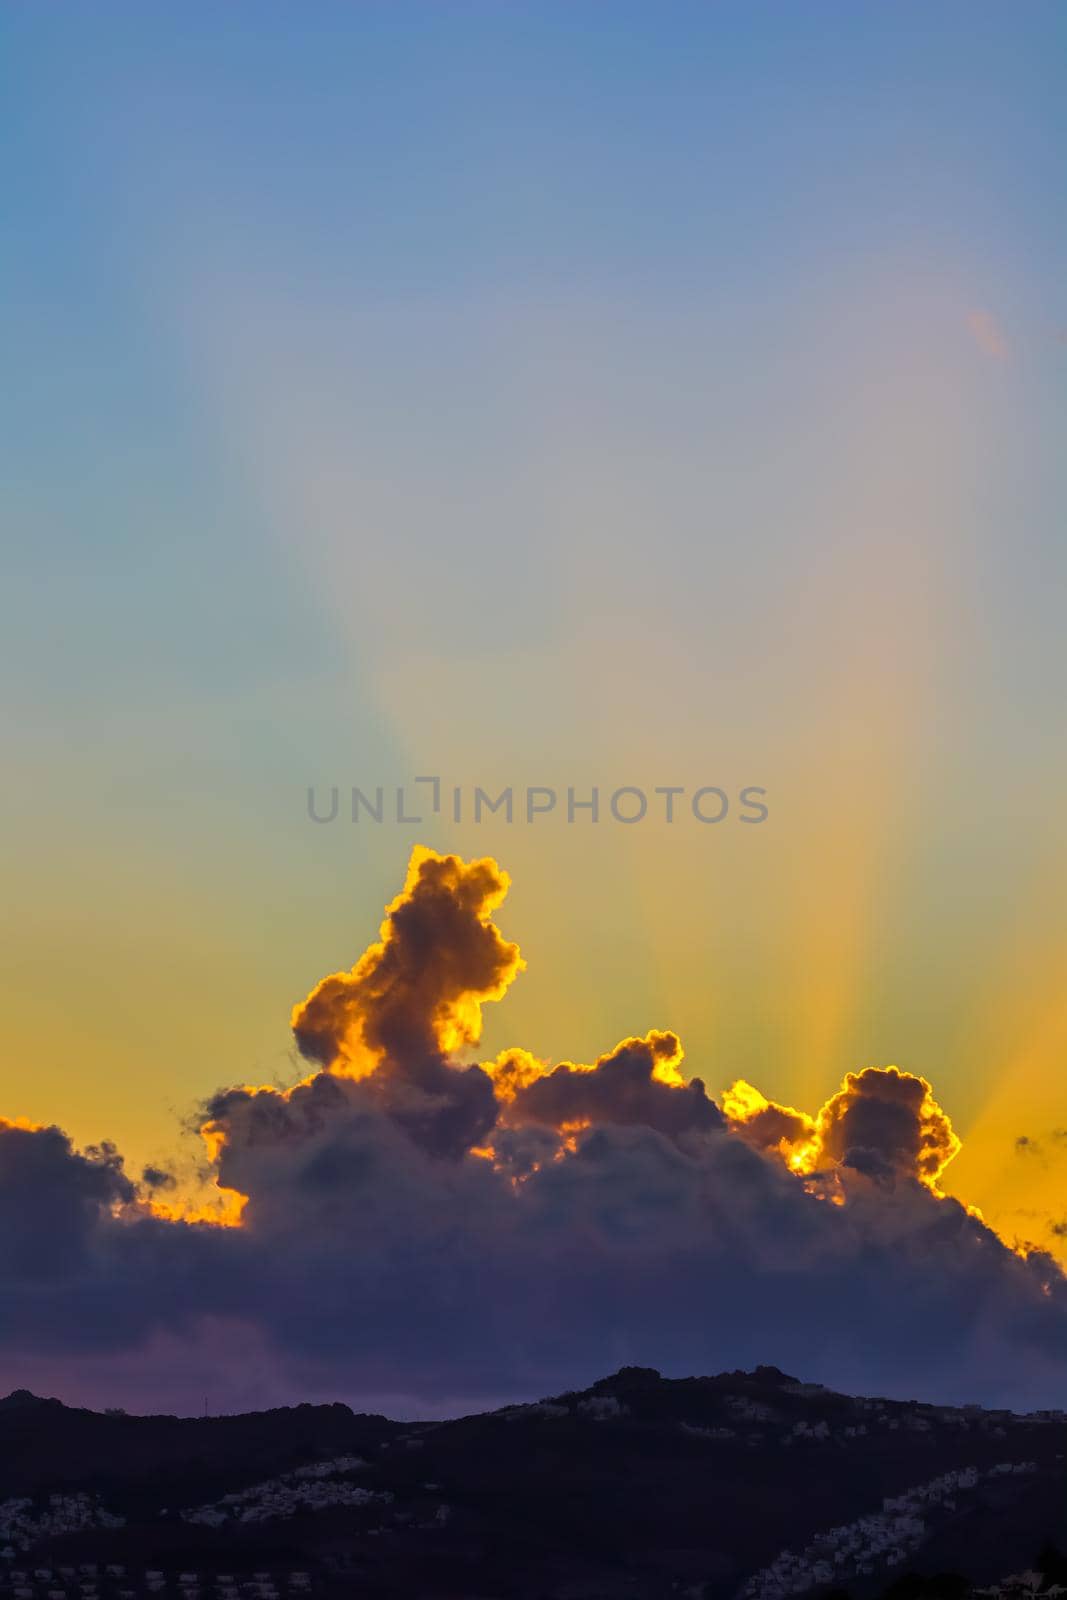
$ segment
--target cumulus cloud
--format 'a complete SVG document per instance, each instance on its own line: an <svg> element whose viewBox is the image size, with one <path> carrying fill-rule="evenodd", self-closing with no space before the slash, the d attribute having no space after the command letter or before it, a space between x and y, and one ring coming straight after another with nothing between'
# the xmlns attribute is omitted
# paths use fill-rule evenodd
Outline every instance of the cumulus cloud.
<svg viewBox="0 0 1067 1600"><path fill-rule="evenodd" d="M737 1080L723 1095L723 1109L732 1130L747 1143L760 1151L774 1152L787 1161L793 1170L799 1170L808 1164L817 1147L815 1119L803 1112L768 1100L759 1090L745 1080Z"/></svg>
<svg viewBox="0 0 1067 1600"><path fill-rule="evenodd" d="M294 1012L294 1031L313 1070L292 1088L227 1086L210 1098L201 1124L217 1208L185 1202L158 1168L132 1183L111 1146L77 1152L59 1130L0 1124L0 1260L5 1272L0 1349L12 1381L66 1368L84 1399L98 1376L100 1399L140 1403L162 1351L190 1351L190 1408L199 1403L205 1349L218 1342L219 1405L241 1394L242 1349L254 1353L259 1401L334 1396L365 1404L406 1393L414 1412L477 1398L519 1398L584 1381L628 1361L683 1373L771 1362L844 1387L1003 1401L1040 1401L1060 1392L1067 1375L1067 1281L1048 1255L1016 1253L936 1184L958 1143L926 1080L893 1068L860 1070L814 1115L771 1103L747 1084L734 1084L718 1107L699 1078L685 1075L680 1040L667 1030L625 1040L590 1065L545 1062L517 1047L478 1067L461 1058L479 1039L482 1003L503 994L522 961L490 921L508 883L496 865L418 851L376 943L351 970L324 980Z"/></svg>
<svg viewBox="0 0 1067 1600"><path fill-rule="evenodd" d="M517 1087L507 1106L506 1119L512 1123L535 1122L561 1129L608 1124L650 1127L672 1137L723 1126L723 1117L715 1103L708 1098L704 1084L698 1077L687 1082L678 1070L684 1053L675 1033L651 1031L643 1038L627 1038L589 1067L563 1062L546 1074L532 1075Z"/></svg>
<svg viewBox="0 0 1067 1600"><path fill-rule="evenodd" d="M66 1135L56 1128L0 1120L0 1269L6 1277L23 1280L45 1280L77 1269L83 1262L103 1217L134 1198L134 1186L124 1174L121 1158L113 1146L105 1145L77 1153Z"/></svg>
<svg viewBox="0 0 1067 1600"><path fill-rule="evenodd" d="M817 1162L835 1161L875 1175L915 1177L934 1184L959 1149L961 1144L925 1079L890 1067L883 1069L869 1068L847 1075L842 1089L825 1104L817 1120Z"/></svg>
<svg viewBox="0 0 1067 1600"><path fill-rule="evenodd" d="M509 888L509 879L490 858L469 862L417 847L412 856L404 890L387 909L379 943L371 946L351 970L328 975L292 1013L292 1029L302 1055L330 1071L373 1080L376 1093L411 1134L438 1152L459 1156L489 1130L495 1120L497 1104L488 1075L476 1066L459 1071L450 1061L454 1051L480 1041L482 1003L501 998L523 965L518 947L504 940L490 918Z"/></svg>
<svg viewBox="0 0 1067 1600"><path fill-rule="evenodd" d="M743 1079L731 1086L724 1097L724 1108L732 1128L755 1148L778 1153L797 1173L846 1166L886 1182L911 1177L936 1190L938 1179L961 1146L947 1116L935 1100L928 1081L892 1066L847 1074L841 1089L826 1102L815 1117L770 1101Z"/></svg>
<svg viewBox="0 0 1067 1600"><path fill-rule="evenodd" d="M327 1067L342 1066L360 1077L383 1063L417 1072L427 1059L438 1060L481 1039L481 1004L501 998L523 964L517 945L505 941L490 919L510 887L507 875L489 858L468 863L418 847L412 856L404 890L387 909L379 943L372 945L351 970L327 976L293 1012L292 1025L299 1048L308 1059Z"/></svg>

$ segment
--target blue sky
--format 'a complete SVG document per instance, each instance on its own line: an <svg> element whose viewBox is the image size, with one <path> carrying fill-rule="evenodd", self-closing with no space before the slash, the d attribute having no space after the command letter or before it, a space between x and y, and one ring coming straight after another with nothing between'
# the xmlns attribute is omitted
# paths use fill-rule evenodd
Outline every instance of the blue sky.
<svg viewBox="0 0 1067 1600"><path fill-rule="evenodd" d="M426 842L494 852L515 873L514 930L532 962L492 1040L590 1058L627 1030L674 1025L713 1086L739 1066L782 1096L821 1095L860 1060L896 1058L936 1077L994 1173L1003 1093L1050 1117L1062 1024L1053 996L1062 950L1062 506L1064 10L1055 4L570 5L89 6L8 8L3 18L5 247L0 262L9 382L3 399L5 735L11 766L4 827L15 847L5 931L15 949L5 1091L12 1113L66 1118L83 1138L115 1130L145 1154L165 1142L172 1115L222 1080L285 1069L287 1007L323 972L356 957L403 874L408 838L313 832L302 817L307 783L398 781L428 767L470 782L768 782L778 833L758 849L734 835L700 857L658 835L539 838L439 832Z"/></svg>

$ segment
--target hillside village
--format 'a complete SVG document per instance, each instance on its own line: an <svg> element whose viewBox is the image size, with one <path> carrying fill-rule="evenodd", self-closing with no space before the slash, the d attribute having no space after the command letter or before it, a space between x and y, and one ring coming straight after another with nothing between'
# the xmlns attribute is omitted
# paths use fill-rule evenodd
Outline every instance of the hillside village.
<svg viewBox="0 0 1067 1600"><path fill-rule="evenodd" d="M920 1550L927 1531L927 1516L932 1510L955 1511L962 1498L977 1487L984 1477L1036 1473L1036 1462L1002 1462L982 1474L974 1466L948 1473L895 1497L885 1497L880 1511L818 1535L798 1554L784 1550L774 1563L756 1574L744 1587L744 1600L778 1600L857 1577L864 1578L902 1566L910 1554Z"/></svg>
<svg viewBox="0 0 1067 1600"><path fill-rule="evenodd" d="M649 1369L626 1368L588 1389L450 1422L398 1424L330 1408L320 1424L315 1408L230 1419L111 1419L60 1407L35 1413L41 1426L57 1428L57 1481L63 1479L61 1431L101 1440L96 1486L46 1488L43 1480L0 1502L0 1600L298 1600L302 1596L493 1595L566 1600L681 1595L693 1600L781 1600L833 1587L873 1598L960 1528L963 1555L1006 1506L1015 1525L1033 1504L1033 1545L1019 1551L1021 1571L1058 1527L1044 1525L1063 1502L1067 1417L1061 1410L1028 1414L844 1396L767 1368L708 1379L665 1380ZM157 1437L185 1453L168 1467L154 1498L152 1471L120 1469L123 1439L143 1450ZM991 1556L971 1586L989 1596L1016 1594ZM355 1448L323 1450L312 1443L318 1427ZM462 1573L499 1572L496 1588L472 1587ZM264 1476L253 1465L274 1455L283 1469ZM14 1414L0 1409L0 1437ZM1030 1594L1057 1593L1040 1581ZM295 1447L313 1458L287 1461ZM255 1449L239 1441L256 1429ZM205 1457L207 1441L225 1454Z"/></svg>

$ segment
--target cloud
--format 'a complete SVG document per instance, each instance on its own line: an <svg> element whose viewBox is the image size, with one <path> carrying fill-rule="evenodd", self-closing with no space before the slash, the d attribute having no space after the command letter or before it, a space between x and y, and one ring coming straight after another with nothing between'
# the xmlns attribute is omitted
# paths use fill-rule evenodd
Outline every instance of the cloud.
<svg viewBox="0 0 1067 1600"><path fill-rule="evenodd" d="M142 1169L141 1184L149 1191L174 1191L178 1185L178 1180L176 1174L166 1169L148 1164Z"/></svg>
<svg viewBox="0 0 1067 1600"><path fill-rule="evenodd" d="M1047 1165L1050 1159L1067 1153L1067 1128L1054 1128L1040 1137L1025 1134L1017 1137L1014 1145L1015 1151L1019 1155L1039 1160L1043 1165Z"/></svg>
<svg viewBox="0 0 1067 1600"><path fill-rule="evenodd" d="M983 353L992 359L1000 361L1006 360L1010 354L1010 347L1007 337L996 319L987 309L975 308L968 312L966 320L968 330L974 342Z"/></svg>
<svg viewBox="0 0 1067 1600"><path fill-rule="evenodd" d="M123 1172L121 1158L112 1146L106 1145L77 1153L61 1129L0 1120L0 1268L6 1279L41 1282L76 1269L84 1262L94 1237L111 1208L130 1202L135 1188Z"/></svg>
<svg viewBox="0 0 1067 1600"><path fill-rule="evenodd" d="M819 1165L832 1160L874 1175L917 1178L933 1185L961 1147L927 1080L890 1066L885 1069L868 1068L846 1076L842 1089L823 1106L816 1123L818 1146L814 1159Z"/></svg>
<svg viewBox="0 0 1067 1600"><path fill-rule="evenodd" d="M756 1088L745 1080L736 1080L723 1095L723 1109L733 1131L756 1149L777 1154L795 1171L810 1166L817 1146L816 1123L808 1114L770 1101Z"/></svg>
<svg viewBox="0 0 1067 1600"><path fill-rule="evenodd" d="M301 1054L331 1071L373 1080L376 1094L409 1133L435 1151L459 1156L490 1129L498 1107L489 1077L476 1066L459 1071L450 1063L452 1052L480 1041L483 1003L501 998L523 965L518 946L505 941L489 918L508 891L509 879L490 858L468 862L417 847L412 855L404 890L387 909L379 943L371 946L351 970L326 977L292 1013L292 1028Z"/></svg>
<svg viewBox="0 0 1067 1600"><path fill-rule="evenodd" d="M326 1067L343 1066L358 1077L382 1063L417 1073L426 1060L440 1060L463 1046L476 1044L481 1037L481 1004L501 998L523 964L517 946L504 941L490 919L510 887L507 875L489 858L468 863L418 847L412 854L405 888L386 911L379 944L372 945L351 970L327 976L293 1012L292 1025L299 1048L307 1058Z"/></svg>
<svg viewBox="0 0 1067 1600"><path fill-rule="evenodd" d="M673 1033L651 1031L643 1038L627 1038L589 1067L563 1062L547 1074L531 1076L514 1090L504 1117L513 1124L533 1122L560 1129L610 1124L648 1127L672 1137L723 1126L723 1117L698 1077L687 1082L678 1071L684 1054L678 1037Z"/></svg>
<svg viewBox="0 0 1067 1600"><path fill-rule="evenodd" d="M1048 1254L1015 1252L937 1184L958 1143L926 1080L892 1068L855 1072L815 1115L777 1105L740 1083L716 1106L700 1077L686 1077L679 1038L666 1030L626 1039L589 1066L545 1062L517 1047L478 1067L457 1054L478 1042L482 1003L503 993L522 961L489 920L508 884L497 866L419 851L376 945L349 971L325 980L293 1014L313 1070L292 1087L222 1087L207 1103L201 1125L214 1205L188 1201L158 1168L133 1183L112 1146L78 1152L58 1129L0 1124L0 1264L5 1270L0 1352L12 1383L46 1370L61 1393L64 1370L79 1397L139 1405L167 1361L169 1404L181 1390L182 1350L188 1351L188 1409L199 1406L206 1353L216 1346L215 1405L241 1404L254 1359L256 1403L333 1395L361 1405L406 1394L411 1411L463 1408L465 1397L521 1398L572 1385L627 1362L680 1373L770 1362L843 1387L1009 1403L1048 1402L1067 1382L1067 1281Z"/></svg>
<svg viewBox="0 0 1067 1600"><path fill-rule="evenodd" d="M796 1173L811 1173L827 1167L847 1166L884 1181L911 1177L936 1190L939 1177L961 1147L927 1080L891 1066L847 1074L841 1089L826 1102L816 1117L769 1101L751 1085L740 1079L725 1093L723 1105L732 1128L753 1147L780 1155Z"/></svg>

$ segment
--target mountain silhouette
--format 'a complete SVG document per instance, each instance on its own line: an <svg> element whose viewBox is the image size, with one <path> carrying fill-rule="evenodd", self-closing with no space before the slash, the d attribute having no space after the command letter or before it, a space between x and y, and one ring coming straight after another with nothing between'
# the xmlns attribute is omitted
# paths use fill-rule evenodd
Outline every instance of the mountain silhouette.
<svg viewBox="0 0 1067 1600"><path fill-rule="evenodd" d="M17 1516L0 1505L0 1548L9 1539L8 1569L50 1571L35 1600L58 1594L56 1573L86 1563L123 1569L123 1578L90 1580L99 1600L141 1595L149 1571L161 1600L179 1600L179 1574L197 1573L197 1597L233 1600L251 1574L299 1572L316 1596L514 1597L518 1600L688 1595L700 1600L775 1593L760 1577L789 1551L796 1572L821 1572L857 1597L880 1595L902 1571L953 1572L976 1584L1032 1564L1043 1545L1067 1543L1066 1419L1059 1412L1027 1415L843 1395L765 1366L703 1378L667 1379L651 1368L625 1367L583 1390L443 1422L400 1422L340 1405L305 1405L225 1417L128 1416L73 1408L19 1391L0 1401L0 1501L24 1503ZM882 1527L891 1543L867 1561L860 1547Z"/></svg>

